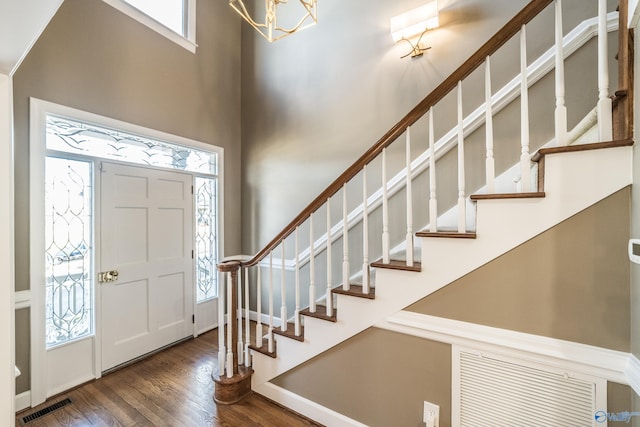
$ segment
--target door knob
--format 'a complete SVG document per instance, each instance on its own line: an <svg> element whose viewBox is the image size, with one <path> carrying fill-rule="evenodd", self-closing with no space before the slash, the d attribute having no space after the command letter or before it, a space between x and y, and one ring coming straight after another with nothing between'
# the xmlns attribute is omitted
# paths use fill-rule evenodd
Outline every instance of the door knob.
<svg viewBox="0 0 640 427"><path fill-rule="evenodd" d="M100 272L98 275L98 281L101 283L115 282L118 278L119 274L117 270L111 270L113 271Z"/></svg>

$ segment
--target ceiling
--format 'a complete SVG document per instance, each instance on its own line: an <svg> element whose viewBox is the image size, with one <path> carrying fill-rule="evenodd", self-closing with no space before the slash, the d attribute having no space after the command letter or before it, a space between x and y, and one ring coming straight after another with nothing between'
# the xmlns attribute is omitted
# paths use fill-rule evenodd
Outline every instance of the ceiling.
<svg viewBox="0 0 640 427"><path fill-rule="evenodd" d="M8 75L12 74L40 35L64 0L0 0L0 73Z"/></svg>

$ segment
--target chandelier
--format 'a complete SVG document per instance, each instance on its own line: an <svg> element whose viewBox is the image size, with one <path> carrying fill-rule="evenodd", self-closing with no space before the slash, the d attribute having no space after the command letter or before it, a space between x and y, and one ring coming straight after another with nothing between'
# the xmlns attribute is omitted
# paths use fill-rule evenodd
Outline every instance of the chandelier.
<svg viewBox="0 0 640 427"><path fill-rule="evenodd" d="M258 0L229 0L230 6L234 9L253 27L266 39L270 42L274 41L309 27L317 23L317 0L282 0L264 0L264 9L258 4L262 2ZM287 8L280 13L279 6L287 4ZM255 7L247 6L247 5L258 5ZM265 19L260 19L263 15Z"/></svg>

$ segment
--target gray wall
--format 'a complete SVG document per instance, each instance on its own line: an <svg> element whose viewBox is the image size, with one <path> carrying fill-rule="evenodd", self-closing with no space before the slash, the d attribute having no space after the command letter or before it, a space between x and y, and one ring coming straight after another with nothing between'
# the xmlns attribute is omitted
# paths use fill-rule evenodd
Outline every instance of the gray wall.
<svg viewBox="0 0 640 427"><path fill-rule="evenodd" d="M626 352L630 350L629 265L626 255L626 245L629 233L630 188L626 188L567 220L407 308L410 311L587 344Z"/></svg>
<svg viewBox="0 0 640 427"><path fill-rule="evenodd" d="M225 172L224 181L225 253L235 254L240 252L240 142L241 134L240 111L240 20L224 1L199 1L197 7L197 53L193 54L99 0L66 0L14 76L16 205L15 212L16 234L16 290L29 289L29 167L29 97L34 97L223 147L225 151ZM18 344L29 341L22 338L28 332L19 321L16 332ZM18 360L20 367L28 366L28 361ZM18 355L29 353L19 348Z"/></svg>
<svg viewBox="0 0 640 427"><path fill-rule="evenodd" d="M640 358L640 265L631 262L631 351L638 358ZM637 143L634 147L633 160L633 169L634 173L633 178L631 216L631 227L630 238L640 238L640 148ZM634 67L635 73L634 79L635 83L634 98L635 102L634 109L634 121L636 128L640 122L640 107L638 103L640 99L640 86L637 82L640 71L640 54L637 53L640 48L640 40L636 36L634 49L636 50ZM640 397L634 395L634 411L640 411ZM636 427L640 426L640 420L636 419L634 421Z"/></svg>
<svg viewBox="0 0 640 427"><path fill-rule="evenodd" d="M414 60L398 58L406 52L406 45L393 43L389 33L389 18L419 5L420 0L357 0L351 1L323 0L319 6L320 24L272 44L267 43L248 26L243 27L242 109L243 127L243 248L246 253L255 253L287 224L322 190L528 2L524 0L440 0L441 27L427 34L426 41L432 48L421 58ZM528 34L529 60L537 58L553 39L551 9L530 26ZM494 88L500 88L518 68L516 42L507 47L509 53L496 59L494 65ZM567 13L564 26L567 32L585 18L595 16L595 1L569 0L564 2ZM577 76L596 67L582 67L571 75L568 103L578 97L588 97L593 107L597 98L595 88L586 90L586 85L574 85ZM466 113L477 106L474 102L482 92L482 86L465 85ZM554 99L545 95L552 106L541 111L531 129L534 133L539 132L538 124L548 122ZM438 128L449 130L441 123L450 123L455 114L447 110L438 117ZM444 162L442 182L449 180L451 162ZM570 109L570 123L575 124L582 116ZM497 158L499 168L508 166L503 158ZM513 132L504 131L502 136L513 139ZM481 82L481 75L473 75L472 82ZM610 0L609 8L614 11L616 2ZM468 174L471 180L477 173L471 169ZM426 140L415 139L422 143L421 149L426 148ZM532 146L546 141L532 141ZM514 151L518 151L516 139Z"/></svg>

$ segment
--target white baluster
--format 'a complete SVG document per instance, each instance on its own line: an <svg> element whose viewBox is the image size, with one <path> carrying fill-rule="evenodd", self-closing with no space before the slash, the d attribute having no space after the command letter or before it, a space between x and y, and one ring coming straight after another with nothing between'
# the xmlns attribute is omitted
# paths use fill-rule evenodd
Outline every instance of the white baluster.
<svg viewBox="0 0 640 427"><path fill-rule="evenodd" d="M249 271L248 266L245 270L244 280L245 288L245 337L244 356L245 366L250 368L251 364L251 356L249 347L250 345L250 305L249 282Z"/></svg>
<svg viewBox="0 0 640 427"><path fill-rule="evenodd" d="M384 148L382 152L382 179L383 193L382 206L383 210L382 239L382 261L386 264L390 263L390 250L389 231L388 208L387 170L386 153L386 148Z"/></svg>
<svg viewBox="0 0 640 427"><path fill-rule="evenodd" d="M411 163L411 137L410 132L411 128L407 126L406 133L406 143L405 152L406 158L405 160L406 166L406 227L407 227L405 240L406 244L406 265L412 267L414 263L414 247L413 224L412 180Z"/></svg>
<svg viewBox="0 0 640 427"><path fill-rule="evenodd" d="M326 252L327 260L326 264L327 270L326 304L326 313L329 317L333 315L333 300L331 292L332 286L332 245L331 222L331 209L330 198L326 201L327 211L327 215L326 219L327 225L327 248Z"/></svg>
<svg viewBox="0 0 640 427"><path fill-rule="evenodd" d="M286 297L285 259L285 242L283 239L281 246L281 331L284 332L287 330L288 326L287 320L288 318L287 314Z"/></svg>
<svg viewBox="0 0 640 427"><path fill-rule="evenodd" d="M433 106L429 110L429 176L430 184L429 207L429 214L430 232L437 232L437 203L436 180L436 170L434 125L433 114Z"/></svg>
<svg viewBox="0 0 640 427"><path fill-rule="evenodd" d="M313 219L313 213L309 217L310 237L310 268L309 266L310 274L309 299L309 310L312 314L316 312L316 300L315 277L315 267L314 244Z"/></svg>
<svg viewBox="0 0 640 427"><path fill-rule="evenodd" d="M557 146L566 146L568 142L567 135L567 111L565 103L565 82L564 59L562 8L562 0L556 0L555 7L555 39L556 47L555 70L555 90L556 98L555 121L555 137Z"/></svg>
<svg viewBox="0 0 640 427"><path fill-rule="evenodd" d="M530 136L529 127L529 114L528 91L527 61L526 32L526 26L522 25L520 37L520 54L521 76L521 155L520 159L521 173L521 192L531 192L531 157L529 151L529 140Z"/></svg>
<svg viewBox="0 0 640 427"><path fill-rule="evenodd" d="M261 279L261 268L258 263L257 270L257 283L256 287L257 291L257 313L256 336L256 347L261 348L263 344L262 317L262 295L261 290L262 286Z"/></svg>
<svg viewBox="0 0 640 427"><path fill-rule="evenodd" d="M273 252L271 251L269 255L269 290L268 288L269 296L269 317L268 342L268 352L271 353L274 351L274 338L273 334L274 324L274 317L273 313L274 309L273 290Z"/></svg>
<svg viewBox="0 0 640 427"><path fill-rule="evenodd" d="M237 344L238 364L240 365L244 363L244 349L243 338L242 315L242 276L241 274L243 269L239 268L237 274L237 305L236 309L237 329Z"/></svg>
<svg viewBox="0 0 640 427"><path fill-rule="evenodd" d="M218 272L218 287L219 285L218 294L218 344L219 348L218 357L218 374L221 378L225 373L226 359L225 330L225 294L226 290L225 283L225 274Z"/></svg>
<svg viewBox="0 0 640 427"><path fill-rule="evenodd" d="M464 138L462 98L462 83L460 80L457 85L458 121L458 130L457 134L458 138L458 232L462 233L466 232L466 205L465 182L465 170L464 147Z"/></svg>
<svg viewBox="0 0 640 427"><path fill-rule="evenodd" d="M231 378L233 375L233 350L232 335L231 328L234 321L234 315L232 307L232 300L233 284L231 280L231 274L230 272L226 274L227 302L227 325L229 329L227 335L227 343L226 374L227 378Z"/></svg>
<svg viewBox="0 0 640 427"><path fill-rule="evenodd" d="M349 272L350 268L349 255L349 245L348 232L349 232L348 221L347 189L346 183L343 186L343 253L342 276L342 287L345 291L350 289L350 281Z"/></svg>
<svg viewBox="0 0 640 427"><path fill-rule="evenodd" d="M597 105L599 141L604 142L613 140L612 125L612 101L609 94L608 46L607 15L607 0L599 0L598 5L598 16L599 20L598 29L598 73L599 95L599 100Z"/></svg>
<svg viewBox="0 0 640 427"><path fill-rule="evenodd" d="M370 287L369 245L368 242L369 229L368 222L368 206L367 183L367 165L365 165L363 169L363 213L362 219L363 241L363 265L362 269L363 281L363 293L369 293Z"/></svg>
<svg viewBox="0 0 640 427"><path fill-rule="evenodd" d="M300 288L299 265L299 227L296 227L295 232L295 312L294 316L295 326L295 335L300 337L301 333L300 306Z"/></svg>
<svg viewBox="0 0 640 427"><path fill-rule="evenodd" d="M495 168L494 151L493 116L492 97L491 74L490 58L488 55L485 62L485 100L486 112L485 119L486 141L486 159L485 163L486 175L486 185L488 194L493 194L495 191Z"/></svg>

